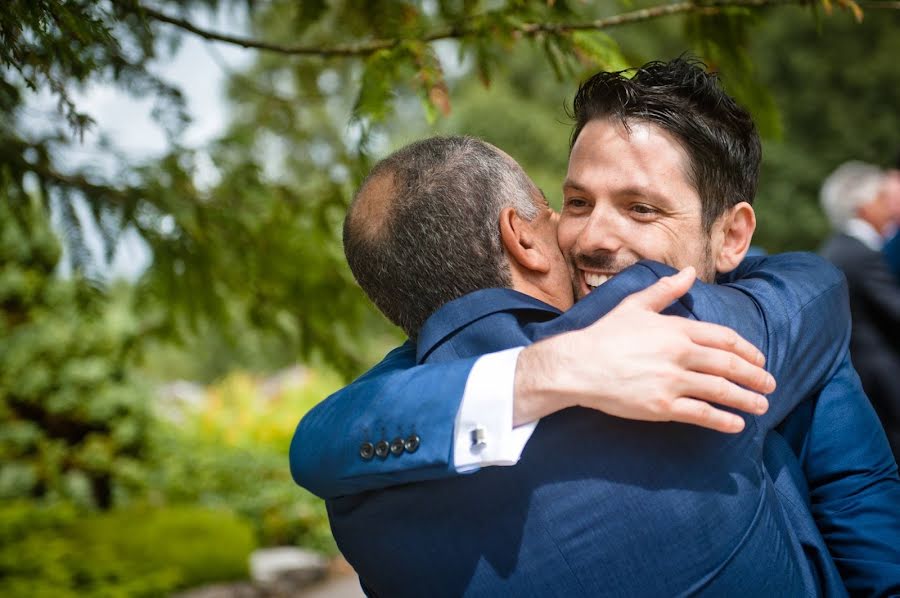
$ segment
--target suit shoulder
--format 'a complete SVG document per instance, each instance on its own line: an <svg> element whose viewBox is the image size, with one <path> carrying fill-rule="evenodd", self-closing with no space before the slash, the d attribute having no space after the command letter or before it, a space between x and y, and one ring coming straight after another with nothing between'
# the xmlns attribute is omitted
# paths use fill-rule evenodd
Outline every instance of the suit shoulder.
<svg viewBox="0 0 900 598"><path fill-rule="evenodd" d="M786 287L800 293L815 295L835 290L846 285L846 279L840 268L824 256L809 252L788 252L769 256L748 259L742 266L740 278L761 278L776 284L780 282Z"/></svg>

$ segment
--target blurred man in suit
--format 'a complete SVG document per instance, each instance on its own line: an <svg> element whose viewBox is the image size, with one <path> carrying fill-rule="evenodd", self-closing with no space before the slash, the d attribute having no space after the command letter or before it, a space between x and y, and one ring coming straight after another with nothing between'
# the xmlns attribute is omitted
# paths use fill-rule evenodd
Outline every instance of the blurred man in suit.
<svg viewBox="0 0 900 598"><path fill-rule="evenodd" d="M900 183L896 173L887 173L876 166L855 161L840 165L825 181L820 191L820 201L836 233L823 245L822 254L844 272L848 282L852 318L851 355L865 390L883 423L896 458L900 459L900 285L889 267L884 250L885 236L894 232L900 197L897 187Z"/></svg>

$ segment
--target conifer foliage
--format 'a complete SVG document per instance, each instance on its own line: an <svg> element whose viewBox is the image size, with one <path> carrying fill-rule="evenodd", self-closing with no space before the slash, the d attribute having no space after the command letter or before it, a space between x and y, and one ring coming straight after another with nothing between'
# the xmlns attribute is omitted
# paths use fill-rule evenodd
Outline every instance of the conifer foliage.
<svg viewBox="0 0 900 598"><path fill-rule="evenodd" d="M137 333L136 322L124 305L118 305L80 277L63 278L54 274L61 252L43 206L34 199L6 194L0 198L0 339L0 471L0 496L5 498L67 499L90 506L109 507L119 493L128 491L140 478L139 460L145 447L148 401L127 367L129 348Z"/></svg>

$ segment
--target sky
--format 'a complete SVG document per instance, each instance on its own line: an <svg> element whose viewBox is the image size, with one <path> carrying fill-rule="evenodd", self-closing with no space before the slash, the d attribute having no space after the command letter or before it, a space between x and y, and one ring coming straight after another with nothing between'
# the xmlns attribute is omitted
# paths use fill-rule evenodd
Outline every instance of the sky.
<svg viewBox="0 0 900 598"><path fill-rule="evenodd" d="M182 90L192 122L183 132L182 142L189 147L201 149L227 126L227 104L224 93L228 72L247 68L256 56L256 51L221 43L212 43L190 34L185 34L175 54L165 51L149 69ZM97 124L85 134L83 141L60 155L60 165L64 170L87 169L111 175L115 162L99 142L104 135L113 141L116 147L130 158L141 160L161 155L167 147L165 133L152 117L153 100L134 98L110 85L95 84L73 96L78 109L90 115ZM152 257L146 245L132 229L123 234L105 276L135 279L149 264ZM188 16L191 21L201 27L228 33L246 35L246 14L237 9L225 8L216 14L198 10ZM34 130L46 129L50 114L56 112L56 101L45 91L36 97L24 115L26 126ZM86 242L96 257L101 255L100 235L91 225L84 205L75 205L85 229ZM202 152L198 164L199 183L212 180L215 175L211 163L202 161ZM61 270L66 271L65 262Z"/></svg>
<svg viewBox="0 0 900 598"><path fill-rule="evenodd" d="M180 140L186 146L197 150L197 184L212 183L216 177L215 168L202 151L203 147L222 133L227 125L229 108L224 93L229 73L246 69L256 59L258 51L224 43L212 42L186 32L174 53L161 46L159 58L149 66L151 71L181 90L186 100L191 122L182 133ZM60 153L58 162L63 170L95 172L100 178L115 178L118 162L99 142L104 136L133 163L163 155L167 148L165 132L152 118L153 98L134 98L112 85L96 83L73 95L78 110L91 116L96 122L80 142ZM86 244L96 258L98 274L104 278L136 279L152 262L152 253L134 229L123 232L111 262L107 265L103 256L101 237L85 204L76 200L73 204L81 222ZM195 10L186 17L200 28L236 35L248 36L246 7L240 6L223 7L215 15L206 10ZM25 127L33 131L52 130L60 121L55 98L45 90L32 98L23 114ZM467 61L459 58L457 45L448 41L435 45L448 78L455 78L467 70ZM72 270L65 252L59 270L64 275ZM50 214L54 223L61 228L59 214Z"/></svg>

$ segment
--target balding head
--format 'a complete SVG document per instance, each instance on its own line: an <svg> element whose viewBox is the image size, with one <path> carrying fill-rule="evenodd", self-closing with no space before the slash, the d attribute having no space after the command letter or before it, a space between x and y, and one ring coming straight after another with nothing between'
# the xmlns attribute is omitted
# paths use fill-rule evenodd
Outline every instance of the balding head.
<svg viewBox="0 0 900 598"><path fill-rule="evenodd" d="M378 237L386 234L388 219L391 214L391 206L397 195L394 173L388 170L378 172L374 172L369 175L356 195L345 220L345 233L349 229L371 241L375 241Z"/></svg>
<svg viewBox="0 0 900 598"><path fill-rule="evenodd" d="M485 142L470 137L435 137L408 145L377 164L364 182L351 205L344 223L344 249L350 268L362 288L385 315L414 339L425 320L445 303L479 289L511 286L510 274L499 231L499 214L504 207L512 207L525 219L532 220L539 212L534 185L515 161Z"/></svg>

